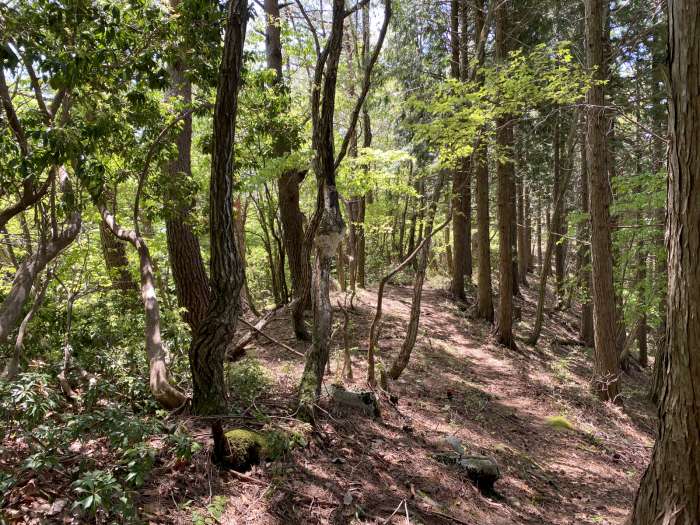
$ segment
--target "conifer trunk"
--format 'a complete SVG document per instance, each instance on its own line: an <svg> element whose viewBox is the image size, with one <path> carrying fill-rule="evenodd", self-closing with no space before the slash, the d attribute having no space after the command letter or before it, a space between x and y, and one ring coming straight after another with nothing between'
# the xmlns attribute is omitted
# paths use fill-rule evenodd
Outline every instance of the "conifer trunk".
<svg viewBox="0 0 700 525"><path fill-rule="evenodd" d="M629 522L633 525L669 524L674 525L692 525L700 523L700 391L700 332L697 321L700 317L700 201L697 197L697 188L700 183L700 150L697 143L700 117L700 6L695 0L668 0L670 72L669 123L670 134L667 231L668 261L668 298L666 378L661 389L657 438L650 464L641 481Z"/></svg>
<svg viewBox="0 0 700 525"><path fill-rule="evenodd" d="M616 320L612 260L610 203L611 198L607 164L606 126L608 119L604 106L605 100L602 84L596 83L589 89L587 97L588 110L587 117L587 159L589 182L589 204L591 220L592 290L594 323L595 365L594 389L598 396L605 400L617 400L619 395L619 366L616 342ZM604 0L586 0L586 42L588 66L595 69L594 78L600 81L604 63L604 43L608 38L603 32L607 12L603 4Z"/></svg>

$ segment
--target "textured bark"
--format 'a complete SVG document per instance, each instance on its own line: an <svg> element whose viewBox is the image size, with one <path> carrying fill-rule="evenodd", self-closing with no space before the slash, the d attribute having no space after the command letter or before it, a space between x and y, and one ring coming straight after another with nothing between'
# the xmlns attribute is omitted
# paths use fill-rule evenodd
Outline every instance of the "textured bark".
<svg viewBox="0 0 700 525"><path fill-rule="evenodd" d="M613 280L610 213L609 209L611 198L607 166L606 124L605 99L602 85L594 84L589 90L587 96L588 111L587 116L587 160L589 180L589 203L591 222L592 286L595 350L595 363L594 390L604 400L619 400L619 364L616 344L615 307ZM604 42L608 37L602 32L605 25L603 0L586 0L586 43L588 68L595 68L594 77L600 81L604 58Z"/></svg>
<svg viewBox="0 0 700 525"><path fill-rule="evenodd" d="M312 142L315 153L314 162L318 187L317 210L313 221L318 221L318 227L309 226L314 234L315 257L312 288L312 302L313 316L312 345L307 354L299 391L299 408L301 417L310 421L314 421L315 411L314 406L320 394L324 372L329 358L332 320L332 306L330 300L330 281L332 260L345 229L339 205L339 197L335 183L335 162L333 132L333 123L338 64L342 48L344 0L333 0L333 15L331 32L324 50L316 65L315 81L323 79L320 93L316 89L312 95L313 131ZM325 61L320 60L325 56Z"/></svg>
<svg viewBox="0 0 700 525"><path fill-rule="evenodd" d="M472 157L472 162L475 178L476 189L478 265L477 297L476 316L491 323L495 320L494 315L491 270L490 231L489 192L489 178L487 158L487 148L485 143L478 145ZM475 22L475 41L482 32L484 27L484 0L475 0L474 4ZM483 65L483 54L478 58L479 66ZM482 80L478 76L476 80Z"/></svg>
<svg viewBox="0 0 700 525"><path fill-rule="evenodd" d="M342 48L343 22L345 9L344 0L332 0L332 28L325 48L317 60L311 104L312 122L312 147L315 153L314 160L318 188L316 212L309 231L314 234L314 244L316 251L312 300L314 317L312 348L308 351L299 391L299 412L301 417L314 422L315 411L314 407L320 394L324 371L329 356L332 314L329 292L330 268L345 227L339 204L339 197L335 182L336 169L346 154L351 134L345 134L337 159L334 153L334 115L338 65ZM349 130L353 130L370 87L371 73L386 35L391 14L391 0L386 0L384 21L374 50L365 67L363 85L351 115Z"/></svg>
<svg viewBox="0 0 700 525"><path fill-rule="evenodd" d="M660 524L689 525L700 523L700 392L697 387L700 380L700 327L696 321L700 316L700 203L695 192L700 180L700 152L698 148L700 113L700 5L694 0L668 0L670 75L669 126L670 131L667 236L668 254L668 282L667 355L664 368L665 380L661 389L657 438L650 464L641 481L629 522L634 525Z"/></svg>
<svg viewBox="0 0 700 525"><path fill-rule="evenodd" d="M205 316L209 301L209 283L201 253L199 241L191 225L191 212L194 203L191 198L182 199L178 195L177 186L191 177L192 115L188 114L182 119L182 125L175 138L177 153L175 157L165 164L164 169L167 174L168 185L166 198L171 207L166 217L166 232L169 260L172 272L179 307L184 308L183 318L193 332ZM186 66L179 56L169 67L170 84L167 94L176 104L190 106L192 101L191 81L186 77ZM171 7L177 12L182 0L170 0Z"/></svg>
<svg viewBox="0 0 700 525"><path fill-rule="evenodd" d="M497 165L497 190L498 212L499 252L499 304L496 331L496 338L498 343L509 348L517 348L512 328L513 314L513 254L512 250L513 238L513 210L512 201L514 170L512 159L505 159L500 156ZM500 4L496 13L496 61L501 62L505 61L508 53L506 36L509 5L507 1ZM498 146L502 149L501 155L512 156L513 134L513 127L512 120L507 116L501 116L497 121L496 139Z"/></svg>
<svg viewBox="0 0 700 525"><path fill-rule="evenodd" d="M236 322L240 309L239 299L244 280L242 264L233 235L233 181L231 175L234 171L233 149L244 43L248 12L247 0L231 0L229 4L213 122L212 160L210 182L210 230L211 258L210 263L211 297L206 316L200 323L194 335L189 352L189 357L193 383L192 407L195 414L202 415L222 414L226 412L227 400L224 379L224 361L227 347L234 335Z"/></svg>
<svg viewBox="0 0 700 525"><path fill-rule="evenodd" d="M307 170L290 170L282 173L278 180L279 207L283 238L291 278L293 302L291 306L293 327L296 337L301 340L310 340L310 336L304 322L304 312L310 305L310 280L311 276L310 257L310 246L304 243L304 217L299 204L299 189L306 175ZM282 68L282 50L279 5L277 0L265 0L264 5L266 17L266 52L268 68L275 71L275 85L277 89L285 89ZM280 132L274 139L274 156L283 156L291 153L291 146Z"/></svg>

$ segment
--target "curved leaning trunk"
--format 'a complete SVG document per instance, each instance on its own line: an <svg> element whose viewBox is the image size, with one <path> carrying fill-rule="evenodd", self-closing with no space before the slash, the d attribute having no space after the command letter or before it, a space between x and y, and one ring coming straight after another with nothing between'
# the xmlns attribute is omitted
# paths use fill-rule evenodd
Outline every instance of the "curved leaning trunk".
<svg viewBox="0 0 700 525"><path fill-rule="evenodd" d="M81 227L81 213L76 211L70 214L60 234L38 247L34 254L27 258L18 268L10 291L0 307L0 344L4 344L21 317L23 307L28 298L32 286L39 273L67 247L76 239Z"/></svg>
<svg viewBox="0 0 700 525"><path fill-rule="evenodd" d="M422 294L430 249L430 239L433 234L433 226L437 205L444 182L443 176L441 176L434 193L428 214L425 230L425 236L426 242L422 244L418 263L413 285L413 297L411 307L411 313L407 333L399 353L394 360L391 367L388 372L388 376L394 380L398 379L407 366L416 341L420 318L420 309L422 298Z"/></svg>
<svg viewBox="0 0 700 525"><path fill-rule="evenodd" d="M6 363L5 367L0 375L0 379L11 381L16 377L20 369L20 360L24 345L24 339L26 335L28 326L32 319L43 303L45 298L47 289L51 279L48 275L37 291L35 283L35 291L36 295L33 305L22 321L20 325L13 353Z"/></svg>
<svg viewBox="0 0 700 525"><path fill-rule="evenodd" d="M154 273L149 251L145 241L132 230L127 230L118 225L113 215L108 211L104 205L98 204L98 209L105 223L116 237L131 244L137 251L139 258L139 269L141 280L141 295L145 312L145 339L147 356L149 361L149 386L152 393L160 405L167 409L177 408L185 402L186 396L169 382L166 360L166 354L163 348L161 336L159 306L156 293Z"/></svg>

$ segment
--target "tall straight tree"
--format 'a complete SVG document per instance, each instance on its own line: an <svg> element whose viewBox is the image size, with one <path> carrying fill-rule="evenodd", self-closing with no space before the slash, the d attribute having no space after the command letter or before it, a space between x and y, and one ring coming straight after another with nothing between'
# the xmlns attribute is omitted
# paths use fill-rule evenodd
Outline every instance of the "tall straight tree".
<svg viewBox="0 0 700 525"><path fill-rule="evenodd" d="M210 183L210 231L211 253L210 267L211 285L211 298L206 315L197 328L190 347L189 357L193 383L192 409L198 415L224 414L227 404L223 367L226 349L232 338L240 308L240 293L244 279L243 267L233 234L233 179L234 165L233 150L244 42L248 15L247 0L229 0L226 30L219 73L217 93L213 119L212 156Z"/></svg>
<svg viewBox="0 0 700 525"><path fill-rule="evenodd" d="M182 124L175 138L176 155L165 164L168 184L166 188L169 209L166 215L166 233L169 259L179 306L184 309L183 318L194 331L206 314L209 301L209 283L201 253L199 241L191 225L192 198L188 196L183 199L176 187L191 177L192 114L188 112L182 119ZM189 107L192 102L192 86L187 74L184 50L180 49L177 56L168 67L170 82L167 96L175 105ZM170 0L171 8L175 14L182 8L180 0Z"/></svg>
<svg viewBox="0 0 700 525"><path fill-rule="evenodd" d="M492 323L494 318L491 272L489 193L489 178L486 141L482 141L476 148L472 157L472 165L474 170L476 190L478 257L477 297L476 312L478 317ZM485 41L484 30L489 31L485 23L484 0L474 0L475 32L475 47L479 48L481 41ZM481 45L482 53L476 53L476 62L475 77L478 82L484 78L479 71L484 63L483 45Z"/></svg>
<svg viewBox="0 0 700 525"><path fill-rule="evenodd" d="M643 476L629 522L634 525L658 524L689 525L700 523L700 392L697 386L700 382L700 326L697 321L700 316L700 201L696 192L700 181L700 150L697 143L700 128L700 6L695 0L668 0L670 73L669 126L670 136L667 227L668 261L667 346L665 377L660 396L657 440L652 455L651 462Z"/></svg>
<svg viewBox="0 0 700 525"><path fill-rule="evenodd" d="M278 186L280 218L282 223L284 246L288 260L294 300L292 307L292 321L295 334L298 339L307 340L311 338L304 324L304 310L309 306L310 300L307 287L303 284L311 278L309 250L305 248L304 239L303 216L299 204L300 186L306 175L306 170L290 169L280 174L277 182ZM274 88L281 92L286 92L282 70L283 62L279 5L277 0L265 0L264 5L266 20L266 47L267 67L275 72ZM279 129L273 138L273 153L277 158L292 153L292 146L284 129ZM289 109L285 99L285 110Z"/></svg>
<svg viewBox="0 0 700 525"><path fill-rule="evenodd" d="M612 261L610 203L611 199L610 182L608 178L606 132L608 117L605 110L605 98L602 84L604 67L604 50L607 37L602 29L607 26L605 19L608 12L603 3L609 0L585 0L587 65L593 72L595 81L587 93L587 160L589 183L589 203L591 231L592 285L595 355L594 391L604 400L617 400L619 393L619 367L616 340L616 319Z"/></svg>
<svg viewBox="0 0 700 525"><path fill-rule="evenodd" d="M513 253L512 249L513 241L513 218L514 165L512 159L507 158L512 155L513 137L513 126L512 119L507 115L498 117L497 124L496 139L499 150L499 158L497 162L497 185L499 246L499 303L496 333L498 343L510 348L516 348L512 327L513 307ZM507 59L508 50L507 45L508 38L507 31L509 1L500 2L496 12L495 48L497 62L504 63Z"/></svg>
<svg viewBox="0 0 700 525"><path fill-rule="evenodd" d="M452 210L453 252L452 278L450 288L451 293L454 298L460 300L465 300L464 279L466 271L467 245L466 219L464 211L464 189L466 177L466 162L461 159L452 171L452 193L451 202ZM467 51L461 48L459 29L459 9L460 0L452 0L450 16L450 44L451 48L450 73L454 79L460 79L460 51Z"/></svg>

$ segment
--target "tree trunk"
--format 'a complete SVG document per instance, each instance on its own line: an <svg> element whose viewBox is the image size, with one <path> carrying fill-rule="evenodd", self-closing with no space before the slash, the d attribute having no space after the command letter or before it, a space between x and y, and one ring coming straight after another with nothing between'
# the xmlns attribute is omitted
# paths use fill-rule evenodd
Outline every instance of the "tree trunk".
<svg viewBox="0 0 700 525"><path fill-rule="evenodd" d="M496 141L500 149L497 164L497 182L499 249L499 303L496 336L498 343L509 348L517 348L512 329L513 313L513 269L512 236L513 230L512 199L514 170L512 159L505 159L501 157L512 155L513 135L513 127L512 120L507 115L498 118L497 124ZM496 60L501 63L506 61L508 52L507 43L508 2L502 2L497 9L496 16Z"/></svg>
<svg viewBox="0 0 700 525"><path fill-rule="evenodd" d="M657 438L650 464L642 478L629 522L634 525L668 524L687 525L700 523L700 399L697 388L700 378L700 334L697 323L700 313L700 202L695 191L700 181L700 151L697 146L698 126L700 119L700 78L697 71L700 66L700 5L694 0L668 0L670 73L669 124L670 129L667 240L669 256L668 273L667 365L665 381L661 390Z"/></svg>
<svg viewBox="0 0 700 525"><path fill-rule="evenodd" d="M527 275L528 269L528 261L529 247L527 237L527 226L528 218L526 214L525 202L526 202L524 190L526 183L523 179L517 186L517 192L518 222L517 226L518 258L518 275L521 286L528 287Z"/></svg>
<svg viewBox="0 0 700 525"><path fill-rule="evenodd" d="M589 184L586 157L586 134L582 125L581 140L581 185L580 204L582 213L586 215L585 221L582 220L578 234L580 239L579 255L581 272L579 284L582 296L579 332L579 337L587 347L594 347L593 309L590 297L591 289L590 249L589 242L590 238L589 217L589 199L588 192ZM585 124L585 116L582 116L582 124Z"/></svg>
<svg viewBox="0 0 700 525"><path fill-rule="evenodd" d="M450 287L450 291L454 299L465 301L464 280L466 269L467 245L466 218L464 212L464 189L467 173L467 163L461 158L457 166L452 169L452 181L451 202L452 210L453 256L452 277ZM451 0L450 18L451 22L450 37L451 55L450 66L451 76L455 79L460 79L460 47L459 24L459 0Z"/></svg>
<svg viewBox="0 0 700 525"><path fill-rule="evenodd" d="M47 241L42 240L34 253L27 257L18 268L10 289L0 306L0 344L4 344L22 315L22 309L28 297L32 286L40 272L68 246L75 240L81 228L81 214L77 211L71 211L64 223L61 231L56 233ZM59 177L64 180L63 185L68 185L66 172L61 167Z"/></svg>
<svg viewBox="0 0 700 525"><path fill-rule="evenodd" d="M411 306L411 312L405 338L400 351L395 358L388 372L388 376L394 380L398 379L407 366L417 338L420 316L420 309L422 297L422 292L430 249L430 240L432 233L435 214L443 184L443 176L441 175L436 187L426 219L425 234L426 241L422 247L419 255L418 268L414 276L413 289L413 296Z"/></svg>
<svg viewBox="0 0 700 525"><path fill-rule="evenodd" d="M555 237L554 259L555 273L555 288L557 300L557 304L560 305L562 300L564 275L564 245L561 236L563 228L563 213L557 213L555 210L552 215L550 237L553 233ZM562 195L559 198L563 200L563 195L561 192L562 179L561 160L561 110L557 109L557 114L554 127L553 152L553 188L552 192L554 196Z"/></svg>
<svg viewBox="0 0 700 525"><path fill-rule="evenodd" d="M494 322L494 313L491 271L490 231L489 192L489 179L486 141L476 146L472 159L472 165L474 170L476 189L478 256L478 274L476 316L490 323ZM475 43L476 45L484 25L484 0L474 0L475 26ZM480 68L483 64L483 56L478 57ZM480 82L484 79L479 74L476 79Z"/></svg>
<svg viewBox="0 0 700 525"><path fill-rule="evenodd" d="M233 181L231 175L234 171L233 150L244 42L248 12L247 0L231 0L229 4L213 122L212 160L210 182L210 231L211 253L210 267L211 285L211 298L207 313L194 334L189 353L193 384L192 408L194 413L200 415L222 414L226 412L227 400L224 379L224 361L227 347L234 336L236 321L240 311L239 300L244 278L242 265L233 234Z"/></svg>
<svg viewBox="0 0 700 525"><path fill-rule="evenodd" d="M304 243L304 217L299 204L299 194L300 186L306 175L306 170L289 170L282 173L277 182L278 186L280 219L282 223L283 237L291 278L293 300L291 317L295 336L300 340L310 340L310 336L304 322L304 312L310 305L310 246ZM266 18L266 45L267 67L275 71L276 86L283 88L281 30L278 0L265 0L264 7ZM274 154L279 157L290 154L292 149L282 130L274 139Z"/></svg>
<svg viewBox="0 0 700 525"><path fill-rule="evenodd" d="M13 353L7 361L3 370L0 374L0 380L11 381L15 378L20 369L20 361L24 346L24 342L29 324L34 316L41 306L45 298L52 275L47 272L42 284L37 287L38 282L34 284L35 288L35 297L32 306L21 322L15 342Z"/></svg>
<svg viewBox="0 0 700 525"><path fill-rule="evenodd" d="M299 391L299 412L301 417L309 421L315 421L315 404L320 395L323 376L329 356L332 321L332 307L330 299L330 277L333 258L345 229L339 205L339 197L335 182L335 161L333 131L334 107L338 65L342 48L344 0L333 0L332 29L326 45L325 67L320 58L316 65L315 80L320 81L323 73L321 93L316 92L312 97L313 127L312 143L315 152L314 163L318 187L317 210L314 220L318 220L318 226L314 228L314 245L316 250L312 286L312 301L313 317L312 346L308 351Z"/></svg>
<svg viewBox="0 0 700 525"><path fill-rule="evenodd" d="M170 206L166 218L166 233L169 259L179 306L184 309L183 318L194 332L206 313L209 302L209 282L201 253L199 241L191 224L191 211L194 205L191 194L183 198L177 188L191 178L192 115L188 114L182 119L182 125L175 139L177 155L164 165L167 176L166 199ZM173 100L176 105L190 106L192 101L192 89L190 80L186 77L186 66L183 58L185 50L180 50L179 55L169 67L170 85L166 97ZM181 9L181 0L170 0L171 6L175 12Z"/></svg>
<svg viewBox="0 0 700 525"><path fill-rule="evenodd" d="M141 279L141 295L144 306L145 318L145 337L146 351L149 362L149 384L151 392L158 403L163 407L170 410L177 408L185 402L186 398L182 392L170 384L166 362L166 353L162 344L159 308L156 292L154 271L148 247L142 237L133 230L126 230L117 224L115 218L107 209L103 203L96 203L102 219L116 237L131 244L136 249L139 256L139 267Z"/></svg>
<svg viewBox="0 0 700 525"><path fill-rule="evenodd" d="M587 97L588 110L587 117L587 160L589 180L589 205L591 216L592 293L593 299L595 362L594 390L603 400L619 400L619 362L616 344L615 307L609 206L611 198L607 167L606 124L608 118L604 109L605 101L602 84L596 83L589 89ZM602 33L605 26L603 0L586 0L586 43L588 67L595 70L594 78L600 81L604 58L604 42L608 37Z"/></svg>
<svg viewBox="0 0 700 525"><path fill-rule="evenodd" d="M126 255L125 244L113 235L103 220L100 224L100 239L106 268L111 280L113 288L125 293L133 292L137 289L128 268L128 260ZM116 195L114 192L104 191L104 198L110 209L111 213L115 213L116 203Z"/></svg>

